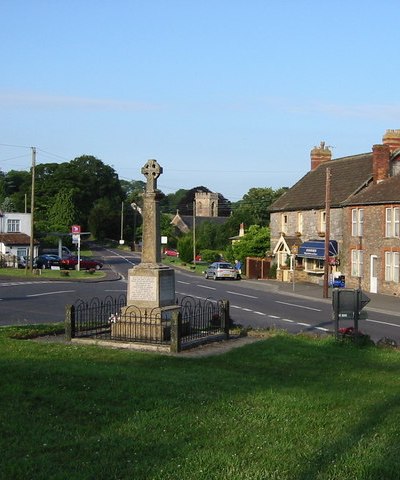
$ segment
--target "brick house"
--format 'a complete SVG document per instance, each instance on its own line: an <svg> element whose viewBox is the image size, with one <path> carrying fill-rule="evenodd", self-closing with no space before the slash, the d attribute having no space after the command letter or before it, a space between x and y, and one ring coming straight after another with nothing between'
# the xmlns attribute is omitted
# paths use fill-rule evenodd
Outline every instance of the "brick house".
<svg viewBox="0 0 400 480"><path fill-rule="evenodd" d="M322 282L325 258L326 204L326 170L329 166L331 174L330 205L330 240L329 244L330 270L333 276L345 274L347 287L360 287L371 292L388 293L397 293L399 289L399 254L400 250L399 229L400 185L400 130L388 130L384 136L382 145L374 145L371 152L332 160L330 149L323 143L311 151L311 170L270 207L271 217L270 225L272 253L278 268L278 278L284 279L280 271L285 269L290 258L296 269L296 278L318 283Z"/></svg>

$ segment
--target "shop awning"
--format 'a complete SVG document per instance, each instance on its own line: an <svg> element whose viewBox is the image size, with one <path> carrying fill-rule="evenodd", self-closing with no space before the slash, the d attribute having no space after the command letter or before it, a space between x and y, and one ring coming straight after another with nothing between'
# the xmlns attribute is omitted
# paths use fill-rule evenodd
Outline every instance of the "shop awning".
<svg viewBox="0 0 400 480"><path fill-rule="evenodd" d="M307 241L300 245L298 254L297 255L298 257L311 258L321 259L325 259L325 240L311 240ZM329 256L334 257L338 255L338 248L337 241L333 240L329 240Z"/></svg>

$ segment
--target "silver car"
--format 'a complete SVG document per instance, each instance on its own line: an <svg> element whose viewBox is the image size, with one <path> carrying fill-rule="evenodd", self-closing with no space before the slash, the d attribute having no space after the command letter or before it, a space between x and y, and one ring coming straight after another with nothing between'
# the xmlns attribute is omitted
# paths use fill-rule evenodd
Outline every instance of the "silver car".
<svg viewBox="0 0 400 480"><path fill-rule="evenodd" d="M240 279L240 275L236 268L230 263L224 262L215 262L210 265L204 273L206 279L211 278L215 280L222 279L226 278L236 280Z"/></svg>

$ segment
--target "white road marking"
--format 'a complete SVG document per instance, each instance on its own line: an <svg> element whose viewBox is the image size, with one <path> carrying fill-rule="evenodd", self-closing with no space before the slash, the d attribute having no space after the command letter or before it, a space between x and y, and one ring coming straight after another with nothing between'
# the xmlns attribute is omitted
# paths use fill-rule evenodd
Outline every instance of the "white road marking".
<svg viewBox="0 0 400 480"><path fill-rule="evenodd" d="M314 327L315 329L320 330L325 332L329 332L329 329L322 327Z"/></svg>
<svg viewBox="0 0 400 480"><path fill-rule="evenodd" d="M245 297L250 298L257 299L258 297L250 295L239 293L231 291L227 291L227 293L229 293L233 295L236 295Z"/></svg>
<svg viewBox="0 0 400 480"><path fill-rule="evenodd" d="M281 319L280 318L279 316L272 315L268 315L269 318L277 319Z"/></svg>
<svg viewBox="0 0 400 480"><path fill-rule="evenodd" d="M311 324L305 323L297 322L297 324L302 326L311 327Z"/></svg>
<svg viewBox="0 0 400 480"><path fill-rule="evenodd" d="M195 285L201 288L212 290L214 290L215 292L216 288L203 285Z"/></svg>
<svg viewBox="0 0 400 480"><path fill-rule="evenodd" d="M125 257L125 256L117 252L107 249L106 250L111 253L115 256L117 256L125 260L126 262L132 264L130 265L134 265L136 264Z"/></svg>
<svg viewBox="0 0 400 480"><path fill-rule="evenodd" d="M370 319L366 319L367 322L369 322L381 324L395 327L400 328L400 325L388 322L386 322Z"/></svg>
<svg viewBox="0 0 400 480"><path fill-rule="evenodd" d="M258 315L265 316L266 316L266 314L262 312L257 311L253 311L253 313Z"/></svg>
<svg viewBox="0 0 400 480"><path fill-rule="evenodd" d="M49 292L45 293L33 294L27 295L27 297L35 297L49 295L57 294L66 293L74 292L76 290L64 290L66 291L61 291Z"/></svg>
<svg viewBox="0 0 400 480"><path fill-rule="evenodd" d="M282 304L290 306L292 306L305 309L314 311L321 312L322 310L310 307L300 305L296 304L289 303L280 301L276 301L276 303Z"/></svg>
<svg viewBox="0 0 400 480"><path fill-rule="evenodd" d="M290 319L284 319L286 318L282 319L282 321L283 321L291 323L296 323L296 322Z"/></svg>
<svg viewBox="0 0 400 480"><path fill-rule="evenodd" d="M190 282L186 282L178 280L177 283L185 284L186 285L190 285Z"/></svg>

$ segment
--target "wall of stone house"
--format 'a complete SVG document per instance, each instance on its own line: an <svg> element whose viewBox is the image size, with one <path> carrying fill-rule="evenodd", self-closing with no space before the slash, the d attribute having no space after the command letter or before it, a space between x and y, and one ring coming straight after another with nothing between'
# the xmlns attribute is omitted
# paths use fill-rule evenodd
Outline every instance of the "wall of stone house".
<svg viewBox="0 0 400 480"><path fill-rule="evenodd" d="M349 207L344 209L344 230L349 234L344 236L343 247L343 255L341 255L341 263L340 268L346 276L346 287L351 288L361 288L366 291L370 291L370 278L371 272L370 267L371 255L377 255L377 279L378 293L400 295L400 284L385 281L385 250L400 251L400 239L396 238L385 238L385 209L391 205L376 205L359 207L364 209L364 217L363 234L362 238L351 236L352 221L352 209L357 207ZM361 280L357 277L351 277L351 250L361 248L364 252L364 257L363 274Z"/></svg>
<svg viewBox="0 0 400 480"><path fill-rule="evenodd" d="M325 236L319 236L321 214L323 210L308 210L302 211L303 221L303 226L300 238L303 242L312 239L323 239ZM330 211L330 238L338 241L340 247L342 243L343 237L342 220L343 222L343 209L339 208L332 208ZM270 220L271 242L271 247L273 247L279 239L282 231L282 213L272 213ZM284 212L288 217L287 229L286 236L295 236L299 229L298 222L298 211L292 212Z"/></svg>

